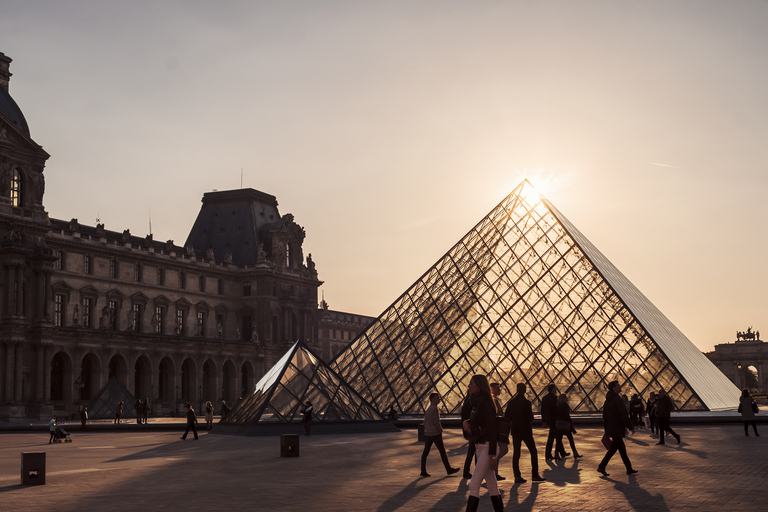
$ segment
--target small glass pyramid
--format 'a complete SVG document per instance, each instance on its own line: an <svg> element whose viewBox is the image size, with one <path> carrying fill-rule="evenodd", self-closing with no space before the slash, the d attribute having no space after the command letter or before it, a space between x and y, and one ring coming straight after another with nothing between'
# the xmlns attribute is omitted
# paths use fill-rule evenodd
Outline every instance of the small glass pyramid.
<svg viewBox="0 0 768 512"><path fill-rule="evenodd" d="M338 422L351 423L376 422L386 424L384 430L395 429L378 412L311 351L303 342L299 341L283 356L255 386L251 394L238 403L221 423L225 428L220 430L243 433L242 429L226 429L227 426L251 427L277 424L281 432L287 432L283 424L292 423L300 430L301 426L303 404L308 400L313 404L312 425L313 432L319 428L321 432L334 430L321 428L323 424ZM363 430L371 431L370 425ZM271 433L267 429L260 433Z"/></svg>

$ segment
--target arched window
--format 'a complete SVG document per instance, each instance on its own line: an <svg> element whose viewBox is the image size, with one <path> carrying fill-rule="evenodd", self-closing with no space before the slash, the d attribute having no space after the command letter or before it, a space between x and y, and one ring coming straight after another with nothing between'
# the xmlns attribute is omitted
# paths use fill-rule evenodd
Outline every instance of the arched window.
<svg viewBox="0 0 768 512"><path fill-rule="evenodd" d="M12 206L17 207L21 206L21 192L22 182L21 175L18 169L14 169L12 173L10 191L10 195Z"/></svg>

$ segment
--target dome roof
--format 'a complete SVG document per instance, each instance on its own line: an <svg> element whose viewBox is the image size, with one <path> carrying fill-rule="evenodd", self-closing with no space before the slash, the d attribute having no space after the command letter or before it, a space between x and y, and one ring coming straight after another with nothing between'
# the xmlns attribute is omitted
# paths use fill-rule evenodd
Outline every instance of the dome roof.
<svg viewBox="0 0 768 512"><path fill-rule="evenodd" d="M21 110L7 91L0 87L0 114L6 118L9 121L14 124L28 137L31 135L25 118Z"/></svg>
<svg viewBox="0 0 768 512"><path fill-rule="evenodd" d="M21 110L11 96L10 97L8 86L11 75L9 68L12 60L0 51L0 114L19 129L28 137L30 136L29 129L25 118Z"/></svg>

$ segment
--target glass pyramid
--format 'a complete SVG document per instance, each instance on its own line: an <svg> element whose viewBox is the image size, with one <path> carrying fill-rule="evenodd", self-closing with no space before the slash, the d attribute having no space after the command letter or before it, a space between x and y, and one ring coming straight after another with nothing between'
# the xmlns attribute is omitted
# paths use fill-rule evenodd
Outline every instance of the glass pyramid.
<svg viewBox="0 0 768 512"><path fill-rule="evenodd" d="M536 407L551 382L567 395L575 412L593 412L601 409L609 381L619 379L627 396L637 393L644 397L664 386L680 410L723 410L736 408L739 390L545 198L526 180L499 204L330 363L331 367L380 412L393 407L405 414L423 414L428 395L434 391L440 393L448 412L458 414L472 374L481 373L504 386L511 397L517 382L525 382L537 396Z"/></svg>
<svg viewBox="0 0 768 512"><path fill-rule="evenodd" d="M116 377L112 377L108 382L96 395L88 405L88 413L89 419L111 419L115 417L118 402L123 401L124 403L122 415L123 420L135 420L136 417L135 398Z"/></svg>
<svg viewBox="0 0 768 512"><path fill-rule="evenodd" d="M334 429L322 429L323 425L337 422L368 423L374 422L385 424L385 430L395 429L379 413L308 348L303 342L299 341L283 356L255 386L251 394L238 403L221 423L224 428L217 430L241 433L272 433L268 428L258 432L251 429L273 424L283 433L290 433L285 427L285 423L295 423L297 433L301 428L303 403L310 401L313 405L312 431L330 432ZM364 430L371 431L370 425Z"/></svg>

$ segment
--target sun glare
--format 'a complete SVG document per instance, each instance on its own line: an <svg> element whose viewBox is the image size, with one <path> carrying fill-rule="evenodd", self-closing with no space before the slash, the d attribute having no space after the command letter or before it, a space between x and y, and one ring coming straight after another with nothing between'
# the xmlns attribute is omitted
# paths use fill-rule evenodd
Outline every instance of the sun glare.
<svg viewBox="0 0 768 512"><path fill-rule="evenodd" d="M529 204L533 204L540 200L540 192L528 181L523 187L521 191L521 195L524 200Z"/></svg>

